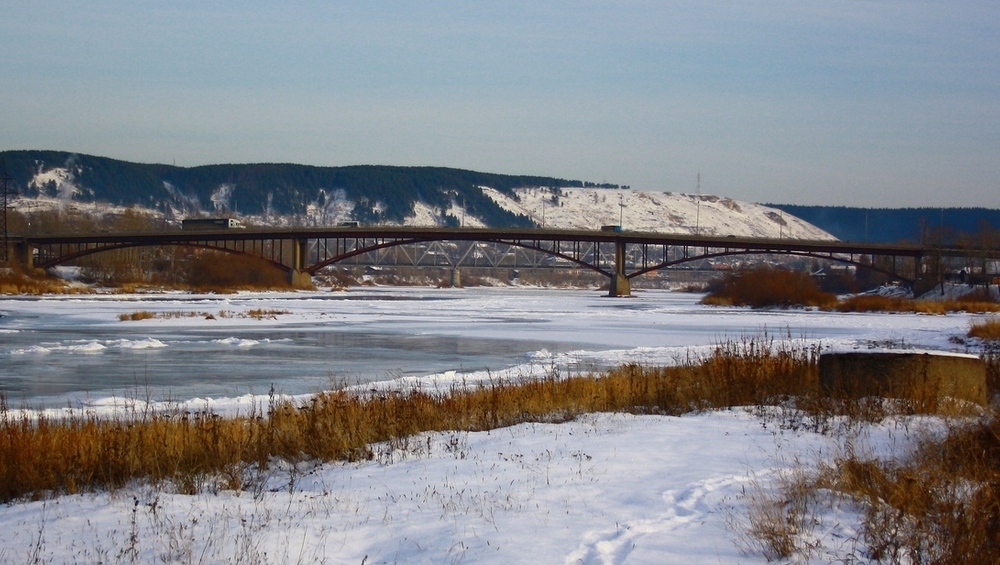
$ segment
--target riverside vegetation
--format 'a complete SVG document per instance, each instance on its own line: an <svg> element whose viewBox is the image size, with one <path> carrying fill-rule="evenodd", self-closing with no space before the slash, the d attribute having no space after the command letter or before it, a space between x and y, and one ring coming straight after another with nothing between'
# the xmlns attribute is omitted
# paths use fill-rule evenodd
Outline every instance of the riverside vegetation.
<svg viewBox="0 0 1000 565"><path fill-rule="evenodd" d="M934 314L944 314L950 312L1000 312L1000 304L981 288L974 289L955 299L945 300L915 299L865 294L858 294L839 299L835 294L820 290L816 282L805 272L768 267L752 267L729 274L710 285L702 304L722 306L748 306L754 308L775 308L812 307L842 312L892 312Z"/></svg>
<svg viewBox="0 0 1000 565"><path fill-rule="evenodd" d="M406 449L410 438L423 431L478 431L534 421L561 422L585 413L604 411L678 415L694 411L756 406L766 423L834 435L853 422L878 421L899 414L938 413L950 431L922 440L914 451L885 461L850 452L784 483L776 495L751 496L748 534L768 558L782 559L809 549L800 542L810 523L810 510L830 495L849 498L865 508L861 530L871 563L1000 563L1000 411L949 405L852 401L820 395L818 384L818 349L762 337L722 343L706 358L691 358L675 367L648 367L630 364L596 375L557 375L521 382L505 379L435 394L418 390L377 392L335 391L319 394L300 404L272 397L268 404L243 415L224 418L210 412L157 411L136 400L128 412L106 417L80 412L57 418L10 408L4 398L0 404L0 501L9 502L104 489L115 490L137 481L184 493L260 489L269 466L306 461L361 460L378 457L377 449ZM987 354L990 392L996 393L1000 379L1000 359Z"/></svg>

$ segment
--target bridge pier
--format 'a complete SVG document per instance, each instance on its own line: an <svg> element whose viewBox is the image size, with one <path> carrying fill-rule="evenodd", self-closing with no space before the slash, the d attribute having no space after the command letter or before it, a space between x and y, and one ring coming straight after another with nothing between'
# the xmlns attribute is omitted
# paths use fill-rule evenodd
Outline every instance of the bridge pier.
<svg viewBox="0 0 1000 565"><path fill-rule="evenodd" d="M312 287L312 276L305 268L306 259L308 255L308 240L304 238L296 238L291 241L292 247L291 268L289 271L289 283L295 288L303 289Z"/></svg>
<svg viewBox="0 0 1000 565"><path fill-rule="evenodd" d="M615 271L611 278L609 292L609 296L614 297L626 297L631 296L630 282L625 273L626 265L626 245L624 241L615 241Z"/></svg>
<svg viewBox="0 0 1000 565"><path fill-rule="evenodd" d="M8 240L7 245L7 266L19 265L26 273L32 271L34 267L33 262L34 256L33 247L26 242L22 241Z"/></svg>
<svg viewBox="0 0 1000 565"><path fill-rule="evenodd" d="M616 273L611 279L609 294L610 297L627 297L631 296L629 279L622 274Z"/></svg>
<svg viewBox="0 0 1000 565"><path fill-rule="evenodd" d="M293 288L304 289L312 288L312 276L308 271L294 270L289 271L289 282Z"/></svg>

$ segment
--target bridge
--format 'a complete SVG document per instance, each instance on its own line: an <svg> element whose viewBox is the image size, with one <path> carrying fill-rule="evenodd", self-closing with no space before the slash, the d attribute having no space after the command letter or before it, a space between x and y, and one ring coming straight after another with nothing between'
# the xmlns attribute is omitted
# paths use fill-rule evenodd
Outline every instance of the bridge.
<svg viewBox="0 0 1000 565"><path fill-rule="evenodd" d="M598 231L522 228L436 228L367 226L359 227L223 229L207 231L175 230L152 232L79 234L11 235L9 254L26 267L48 268L72 262L83 257L113 250L142 247L182 246L251 255L266 260L287 273L292 284L303 286L322 268L365 256L368 264L376 264L390 251L416 263L434 251L434 246L447 242L453 245L449 257L438 265L456 268L473 265L498 267L525 264L532 266L569 266L594 270L610 279L610 296L628 296L631 291L631 280L644 274L691 262L740 255L800 256L849 264L875 270L911 286L923 282L928 289L939 281L926 281L928 274L939 273L942 259L1000 260L1000 250L975 250L958 247L859 243L687 235L623 231L604 229Z"/></svg>

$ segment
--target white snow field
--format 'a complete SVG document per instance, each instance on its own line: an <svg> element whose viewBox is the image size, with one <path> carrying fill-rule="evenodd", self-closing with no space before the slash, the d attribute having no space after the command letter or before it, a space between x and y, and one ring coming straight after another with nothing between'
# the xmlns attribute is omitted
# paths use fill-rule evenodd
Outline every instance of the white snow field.
<svg viewBox="0 0 1000 565"><path fill-rule="evenodd" d="M882 456L900 452L919 429L935 424L932 418L904 417L827 436L779 426L780 418L762 416L759 410L741 408L674 417L591 413L571 422L526 424L485 432L450 431L426 434L375 447L376 459L360 463L312 463L291 467L276 461L255 486L238 493L208 486L203 494L182 496L167 486L134 485L118 491L55 497L0 506L0 563L376 563L751 564L769 562L745 530L750 499L773 488L781 475L807 471L851 442L855 450ZM395 381L382 379L377 386L431 386L475 381L505 370L518 377L537 374L570 361L670 363L724 340L763 333L826 349L900 347L967 352L953 337L963 335L976 315L927 316L839 314L802 310L776 312L709 308L695 304L698 296L660 291L641 292L633 299L609 299L594 292L527 289L374 289L356 291L393 300L326 300L323 293L257 294L187 297L82 297L0 302L0 361L15 355L4 344L57 314L66 326L121 328L119 338L160 353L176 346L170 339L213 323L220 342L205 346L242 350L266 346L247 341L240 330L265 327L276 340L297 328L327 324L330 332L391 327L401 335L460 334L489 339L542 339L577 344L560 354L536 349L496 370L463 372L462 368ZM811 563L844 563L863 556L864 547L856 543L859 508L834 498L814 509L802 538ZM274 320L178 318L118 322L117 314L130 311L243 310L265 306L290 311ZM238 412L261 398L249 396L190 400L197 405ZM16 354L45 356L118 354L113 344L99 351ZM146 342L143 332L171 330ZM87 410L111 409L97 398Z"/></svg>

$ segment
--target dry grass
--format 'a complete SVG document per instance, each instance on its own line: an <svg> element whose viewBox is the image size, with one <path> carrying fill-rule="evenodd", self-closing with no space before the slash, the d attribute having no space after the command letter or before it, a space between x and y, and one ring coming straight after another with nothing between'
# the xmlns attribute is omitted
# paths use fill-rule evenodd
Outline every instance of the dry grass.
<svg viewBox="0 0 1000 565"><path fill-rule="evenodd" d="M745 496L748 510L743 542L772 561L809 556L815 542L812 531L819 523L817 516L835 499L851 500L862 513L860 531L848 563L929 564L1000 564L1000 411L995 406L985 411L956 411L957 419L944 414L945 433L924 432L911 450L883 459L856 452L848 438L842 453L811 473L800 467L776 479L773 490L754 484ZM797 405L806 412L795 412L780 423L785 426L810 426L815 431L840 436L848 428L865 421L879 422L890 416L920 412L922 405L906 402L891 403L877 399L847 401L806 397ZM991 393L997 393L1000 357L989 353L983 356L988 368L988 382Z"/></svg>
<svg viewBox="0 0 1000 565"><path fill-rule="evenodd" d="M156 318L158 315L157 313L149 311L137 311L129 313L123 313L119 314L119 321L138 321Z"/></svg>
<svg viewBox="0 0 1000 565"><path fill-rule="evenodd" d="M988 293L974 291L953 300L917 300L906 298L875 295L855 295L837 301L834 295L820 291L814 281L806 273L772 268L752 268L735 272L710 285L702 304L728 306L749 306L755 308L816 307L843 312L890 312L932 314L945 314L951 312L973 312L977 313L1000 312L1000 303L990 300Z"/></svg>
<svg viewBox="0 0 1000 565"><path fill-rule="evenodd" d="M851 455L839 459L826 470L826 479L830 487L863 503L865 510L861 534L867 548L866 556L871 562L901 564L1000 564L1000 412L994 410L988 416L972 421L953 421L944 437L925 437L909 456L886 461Z"/></svg>
<svg viewBox="0 0 1000 565"><path fill-rule="evenodd" d="M951 312L970 312L979 313L1000 312L1000 303L991 299L988 292L976 290L952 300L915 300L907 298L872 295L855 295L839 300L832 294L820 291L814 280L805 273L791 270L765 267L755 267L734 272L709 285L707 294L701 302L708 305L725 306L746 306L757 308L815 307L842 312L891 312L933 314L945 314Z"/></svg>
<svg viewBox="0 0 1000 565"><path fill-rule="evenodd" d="M977 321L973 323L967 333L968 337L972 337L994 341L1000 341L1000 318L991 318L985 320Z"/></svg>
<svg viewBox="0 0 1000 565"><path fill-rule="evenodd" d="M36 295L57 293L62 294L75 294L89 292L85 289L72 286L58 278L50 276L39 270L27 274L16 268L0 268L0 295Z"/></svg>
<svg viewBox="0 0 1000 565"><path fill-rule="evenodd" d="M766 487L760 479L754 478L743 494L747 510L745 523L733 522L729 526L734 528L739 542L749 553L760 553L769 561L786 560L807 550L802 540L817 520L815 511L817 484L800 466L789 471L768 478L773 484L771 488Z"/></svg>
<svg viewBox="0 0 1000 565"><path fill-rule="evenodd" d="M277 316L291 313L287 310L269 309L251 309L245 313L245 316L251 318L260 320L263 319L276 319Z"/></svg>
<svg viewBox="0 0 1000 565"><path fill-rule="evenodd" d="M880 296L876 295L855 295L839 301L833 309L842 312L892 312L934 314L945 314L951 312L1000 312L1000 303L969 299L963 297L953 300L916 300L905 298Z"/></svg>
<svg viewBox="0 0 1000 565"><path fill-rule="evenodd" d="M942 302L936 301L916 301L908 298L890 297L875 295L854 295L846 298L838 302L834 309L841 312L903 312L912 313L943 314L947 312Z"/></svg>
<svg viewBox="0 0 1000 565"><path fill-rule="evenodd" d="M267 319L275 319L280 315L289 314L288 310L268 309L252 309L245 312L238 312L222 310L216 314L202 311L178 311L156 312L142 310L119 314L119 321L138 321L152 319L204 318L208 320L213 320L219 318L247 318L260 320Z"/></svg>
<svg viewBox="0 0 1000 565"><path fill-rule="evenodd" d="M364 395L341 391L317 395L304 407L275 400L251 414L227 419L210 414L178 412L158 413L136 410L124 416L102 418L81 414L61 419L25 415L0 404L0 501L120 487L135 479L176 484L182 492L195 492L220 483L226 488L241 489L253 469L265 468L277 458L290 461L370 458L371 443L398 440L426 430L485 430L530 421L562 421L582 413L601 411L678 414L693 410L768 402L790 395L808 394L816 388L816 351L771 347L770 343L748 340L722 345L711 357L671 368L627 365L598 376L551 377L519 384L498 380L486 386L456 389L442 395L414 391Z"/></svg>

